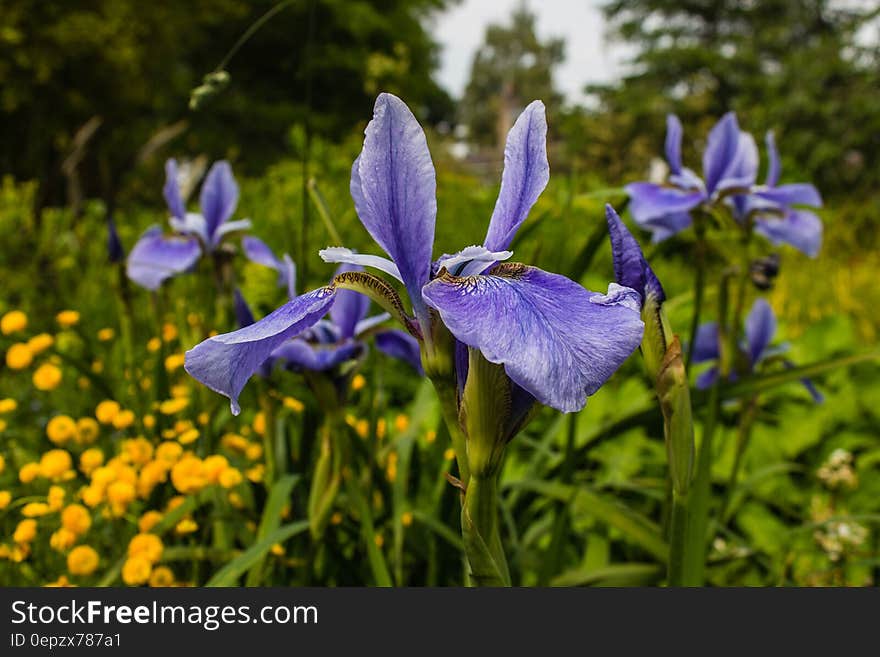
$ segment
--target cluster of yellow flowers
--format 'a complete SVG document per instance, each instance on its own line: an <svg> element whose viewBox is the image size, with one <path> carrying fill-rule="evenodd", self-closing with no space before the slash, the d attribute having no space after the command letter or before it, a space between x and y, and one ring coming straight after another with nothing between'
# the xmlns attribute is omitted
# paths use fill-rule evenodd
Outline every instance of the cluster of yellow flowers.
<svg viewBox="0 0 880 657"><path fill-rule="evenodd" d="M55 344L55 337L47 333L39 333L22 342L13 343L7 350L5 356L6 366L12 370L22 370L31 366L36 358ZM57 355L52 355L34 370L32 380L34 387L42 391L51 391L59 386L63 378L63 372L60 366L61 362ZM12 310L0 317L0 333L6 337L23 332L27 329L28 321L26 314L19 310ZM80 316L77 311L65 310L56 315L57 324L63 329L71 328L79 322Z"/></svg>

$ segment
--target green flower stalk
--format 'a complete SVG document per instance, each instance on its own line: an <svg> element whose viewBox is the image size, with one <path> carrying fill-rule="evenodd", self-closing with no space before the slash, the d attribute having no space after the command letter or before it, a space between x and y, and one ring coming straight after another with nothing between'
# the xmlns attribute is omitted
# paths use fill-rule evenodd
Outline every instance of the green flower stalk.
<svg viewBox="0 0 880 657"><path fill-rule="evenodd" d="M641 350L646 369L656 391L663 418L664 438L673 490L673 503L668 581L670 585L680 585L683 581L684 548L688 522L687 499L693 474L694 454L694 430L688 380L678 336L673 333L663 307L665 296L662 286L645 259L637 242L610 205L605 210L611 239L615 276L619 284L630 287L640 293L642 300L641 316L645 326Z"/></svg>

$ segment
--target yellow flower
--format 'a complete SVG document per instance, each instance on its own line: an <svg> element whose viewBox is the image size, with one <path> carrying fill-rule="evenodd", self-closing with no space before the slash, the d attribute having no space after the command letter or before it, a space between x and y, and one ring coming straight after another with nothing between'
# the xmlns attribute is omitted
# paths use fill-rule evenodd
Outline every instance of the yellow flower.
<svg viewBox="0 0 880 657"><path fill-rule="evenodd" d="M156 421L155 416L151 414L146 414L142 419L142 423L146 429L151 429L155 427Z"/></svg>
<svg viewBox="0 0 880 657"><path fill-rule="evenodd" d="M427 444L432 444L435 442L436 438L436 431L432 430L430 430L426 432L425 439Z"/></svg>
<svg viewBox="0 0 880 657"><path fill-rule="evenodd" d="M337 511L332 514L330 521L332 525L338 525L342 523L343 519L343 514Z"/></svg>
<svg viewBox="0 0 880 657"><path fill-rule="evenodd" d="M397 475L397 471L398 455L395 451L388 454L388 458L386 468L386 476L389 482L395 482Z"/></svg>
<svg viewBox="0 0 880 657"><path fill-rule="evenodd" d="M161 558L164 547L160 538L154 534L150 533L139 533L132 538L128 546L127 554L129 558L142 557L151 565L157 563Z"/></svg>
<svg viewBox="0 0 880 657"><path fill-rule="evenodd" d="M256 414L253 423L253 428L254 432L261 436L265 434L266 426L266 420L265 415L262 411Z"/></svg>
<svg viewBox="0 0 880 657"><path fill-rule="evenodd" d="M401 523L404 527L408 527L412 525L413 521L413 515L410 511L405 511L401 516Z"/></svg>
<svg viewBox="0 0 880 657"><path fill-rule="evenodd" d="M85 545L75 547L68 555L67 562L68 571L74 575L81 575L86 576L91 574L97 569L99 562L99 555L92 547Z"/></svg>
<svg viewBox="0 0 880 657"><path fill-rule="evenodd" d="M152 587L166 587L173 586L175 581L173 573L167 566L160 566L153 569L149 579L149 585Z"/></svg>
<svg viewBox="0 0 880 657"><path fill-rule="evenodd" d="M111 424L120 411L120 406L116 401L110 400L104 400L97 405L95 412L95 416L100 423L104 424Z"/></svg>
<svg viewBox="0 0 880 657"><path fill-rule="evenodd" d="M12 495L10 491L4 490L0 492L0 510L4 509L8 506L12 499Z"/></svg>
<svg viewBox="0 0 880 657"><path fill-rule="evenodd" d="M240 470L230 467L223 470L220 474L218 480L221 486L228 489L238 485L243 479Z"/></svg>
<svg viewBox="0 0 880 657"><path fill-rule="evenodd" d="M107 498L115 515L122 515L129 503L135 499L136 493L134 485L127 481L118 480L110 484L107 489Z"/></svg>
<svg viewBox="0 0 880 657"><path fill-rule="evenodd" d="M135 415L133 411L127 409L125 410L120 410L113 419L112 422L113 426L117 429L126 429L134 423Z"/></svg>
<svg viewBox="0 0 880 657"><path fill-rule="evenodd" d="M225 448L241 452L245 451L248 445L248 441L240 435L233 433L227 433L222 436L221 443Z"/></svg>
<svg viewBox="0 0 880 657"><path fill-rule="evenodd" d="M171 479L175 489L184 494L188 494L196 492L200 490L208 483L207 480L203 461L197 457L190 455L183 458L174 465L171 472Z"/></svg>
<svg viewBox="0 0 880 657"><path fill-rule="evenodd" d="M153 455L153 445L149 441L142 437L124 440L122 443L122 453L125 461L138 465L142 465L150 461Z"/></svg>
<svg viewBox="0 0 880 657"><path fill-rule="evenodd" d="M147 533L159 523L163 519L163 514L155 510L149 510L142 515L138 521L138 528L141 533Z"/></svg>
<svg viewBox="0 0 880 657"><path fill-rule="evenodd" d="M5 459L1 453L0 456L0 475L5 469Z"/></svg>
<svg viewBox="0 0 880 657"><path fill-rule="evenodd" d="M18 310L14 310L6 313L0 319L0 331L4 335L8 335L15 332L23 331L27 326L28 321L26 314Z"/></svg>
<svg viewBox="0 0 880 657"><path fill-rule="evenodd" d="M60 575L56 581L47 583L48 584L43 585L48 588L61 587L73 587L66 575Z"/></svg>
<svg viewBox="0 0 880 657"><path fill-rule="evenodd" d="M210 455L204 459L203 466L205 475L209 482L213 483L217 483L222 472L229 467L228 459L221 455Z"/></svg>
<svg viewBox="0 0 880 657"><path fill-rule="evenodd" d="M122 569L122 578L125 583L131 586L141 585L145 583L149 580L152 569L152 565L148 560L141 556L137 556L126 559Z"/></svg>
<svg viewBox="0 0 880 657"><path fill-rule="evenodd" d="M85 504L92 508L94 508L102 502L104 495L104 488L95 485L91 485L82 489L80 494L82 499Z"/></svg>
<svg viewBox="0 0 880 657"><path fill-rule="evenodd" d="M273 555L278 556L283 556L285 553L285 549L281 543L276 543L271 546L270 551Z"/></svg>
<svg viewBox="0 0 880 657"><path fill-rule="evenodd" d="M106 342L112 340L115 336L115 332L113 328L108 327L100 329L97 333L98 340L102 342Z"/></svg>
<svg viewBox="0 0 880 657"><path fill-rule="evenodd" d="M265 468L263 464L257 464L246 471L245 475L250 481L254 483L258 483L262 481L265 473Z"/></svg>
<svg viewBox="0 0 880 657"><path fill-rule="evenodd" d="M158 351L161 347L161 340L155 337L150 339L147 343L147 347L148 351L153 352Z"/></svg>
<svg viewBox="0 0 880 657"><path fill-rule="evenodd" d="M48 504L41 502L32 502L25 505L21 510L22 515L29 518L40 517L52 512Z"/></svg>
<svg viewBox="0 0 880 657"><path fill-rule="evenodd" d="M189 403L189 399L186 397L179 397L160 402L159 411L165 415L172 415L181 411L187 407Z"/></svg>
<svg viewBox="0 0 880 657"><path fill-rule="evenodd" d="M384 536L380 533L376 533L374 537L374 541L375 545L379 548L382 548L384 544Z"/></svg>
<svg viewBox="0 0 880 657"><path fill-rule="evenodd" d="M253 443L248 445L245 451L245 455L248 459L253 461L259 459L263 454L263 446L257 443Z"/></svg>
<svg viewBox="0 0 880 657"><path fill-rule="evenodd" d="M155 458L169 465L173 464L179 459L183 452L182 446L178 443L168 441L164 441L155 449Z"/></svg>
<svg viewBox="0 0 880 657"><path fill-rule="evenodd" d="M62 478L72 467L72 459L70 455L67 451L59 449L54 449L46 452L42 455L39 466L40 474L44 477L54 480Z"/></svg>
<svg viewBox="0 0 880 657"><path fill-rule="evenodd" d="M173 372L183 366L185 360L185 356L181 352L176 354L171 354L165 358L165 367L168 372Z"/></svg>
<svg viewBox="0 0 880 657"><path fill-rule="evenodd" d="M166 505L166 513L170 512L182 505L185 501L186 497L182 495L178 495L171 498Z"/></svg>
<svg viewBox="0 0 880 657"><path fill-rule="evenodd" d="M12 412L16 410L18 404L16 400L9 398L4 399L0 400L0 414L4 414Z"/></svg>
<svg viewBox="0 0 880 657"><path fill-rule="evenodd" d="M448 448L444 451L444 459L449 460L451 460L455 458L455 452L452 447Z"/></svg>
<svg viewBox="0 0 880 657"><path fill-rule="evenodd" d="M33 375L32 380L34 385L38 390L45 391L51 391L58 387L62 380L62 372L60 368L51 363L44 363L37 368Z"/></svg>
<svg viewBox="0 0 880 657"><path fill-rule="evenodd" d="M244 508L245 503L241 495L234 491L229 493L227 498L230 504L235 508L240 509Z"/></svg>
<svg viewBox="0 0 880 657"><path fill-rule="evenodd" d="M395 430L400 433L406 431L409 426L409 419L406 415L402 414L398 414L395 419L394 424Z"/></svg>
<svg viewBox="0 0 880 657"><path fill-rule="evenodd" d="M175 325L167 322L162 325L162 340L165 342L170 342L177 338L178 334L178 331Z"/></svg>
<svg viewBox="0 0 880 657"><path fill-rule="evenodd" d="M87 445L93 443L97 438L100 432L100 428L96 420L90 417L83 417L76 420L76 434L75 438L77 443L83 445Z"/></svg>
<svg viewBox="0 0 880 657"><path fill-rule="evenodd" d="M303 403L299 400L295 398L287 396L283 400L283 405L287 408L297 413L302 413L305 407Z"/></svg>
<svg viewBox="0 0 880 657"><path fill-rule="evenodd" d="M380 441L384 438L387 432L387 423L385 418L378 418L376 426L376 436Z"/></svg>
<svg viewBox="0 0 880 657"><path fill-rule="evenodd" d="M41 333L29 339L27 345L33 356L37 355L49 348L54 344L54 337L47 333Z"/></svg>
<svg viewBox="0 0 880 657"><path fill-rule="evenodd" d="M50 487L47 496L47 502L51 511L57 511L61 509L66 493L64 489L59 486L54 485Z"/></svg>
<svg viewBox="0 0 880 657"><path fill-rule="evenodd" d="M33 519L26 519L19 522L13 534L13 538L14 542L21 544L30 542L36 537L37 521Z"/></svg>
<svg viewBox="0 0 880 657"><path fill-rule="evenodd" d="M33 354L26 344L20 343L15 343L6 351L6 363L9 368L13 370L18 370L23 369L29 366L33 359Z"/></svg>
<svg viewBox="0 0 880 657"><path fill-rule="evenodd" d="M360 374L358 374L353 377L351 384L352 391L358 391L365 387L366 383L366 380L364 376Z"/></svg>
<svg viewBox="0 0 880 657"><path fill-rule="evenodd" d="M104 460L103 452L98 448L91 448L84 451L80 456L80 469L84 474L88 475L103 464Z"/></svg>
<svg viewBox="0 0 880 657"><path fill-rule="evenodd" d="M151 461L144 465L140 473L137 486L137 492L143 498L147 498L156 486L167 479L168 464L162 461Z"/></svg>
<svg viewBox="0 0 880 657"><path fill-rule="evenodd" d="M369 421L365 419L361 419L356 422L355 429L356 432L361 438L366 439L369 434Z"/></svg>
<svg viewBox="0 0 880 657"><path fill-rule="evenodd" d="M57 445L63 445L77 434L77 426L73 419L66 415L58 415L50 419L46 427L46 432L50 441Z"/></svg>
<svg viewBox="0 0 880 657"><path fill-rule="evenodd" d="M79 504L71 504L64 508L61 514L61 524L63 528L78 536L87 532L91 526L92 520L90 512L83 506Z"/></svg>
<svg viewBox="0 0 880 657"><path fill-rule="evenodd" d="M60 312L56 316L56 320L62 328L68 328L77 324L80 319L80 312L73 310L65 310Z"/></svg>
<svg viewBox="0 0 880 657"><path fill-rule="evenodd" d="M192 428L180 434L177 439L180 443L185 445L191 443L195 441L199 438L200 434L199 429Z"/></svg>
<svg viewBox="0 0 880 657"><path fill-rule="evenodd" d="M30 483L42 473L40 465L37 463L31 462L22 466L19 471L19 480L25 484Z"/></svg>
<svg viewBox="0 0 880 657"><path fill-rule="evenodd" d="M175 532L179 535L184 535L189 534L194 532L198 530L198 525L195 521L190 518L185 518L176 524L175 528Z"/></svg>
<svg viewBox="0 0 880 657"><path fill-rule="evenodd" d="M202 426L207 426L210 421L210 415L206 412L201 412L197 417L197 422Z"/></svg>
<svg viewBox="0 0 880 657"><path fill-rule="evenodd" d="M51 534L49 544L55 550L61 552L68 550L75 544L77 538L76 534L62 527Z"/></svg>

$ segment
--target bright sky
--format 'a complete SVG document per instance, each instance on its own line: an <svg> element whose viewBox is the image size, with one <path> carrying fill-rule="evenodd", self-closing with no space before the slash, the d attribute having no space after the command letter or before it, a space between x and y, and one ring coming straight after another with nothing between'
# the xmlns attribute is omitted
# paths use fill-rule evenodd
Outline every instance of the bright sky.
<svg viewBox="0 0 880 657"><path fill-rule="evenodd" d="M570 103L584 103L583 87L587 82L608 81L616 73L619 49L611 54L604 41L604 21L600 11L598 0L527 0L526 4L537 17L537 30L540 38L564 37L567 57L556 73L556 84ZM473 55L483 40L486 27L493 23L509 23L509 17L522 0L465 0L439 17L433 32L443 47L438 81L455 97L460 97L468 81Z"/></svg>

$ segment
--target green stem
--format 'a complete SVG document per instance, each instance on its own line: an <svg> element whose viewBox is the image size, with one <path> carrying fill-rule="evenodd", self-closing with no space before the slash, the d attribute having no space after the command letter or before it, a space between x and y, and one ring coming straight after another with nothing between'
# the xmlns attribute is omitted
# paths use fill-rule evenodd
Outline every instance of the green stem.
<svg viewBox="0 0 880 657"><path fill-rule="evenodd" d="M459 421L457 397L457 393L454 384L449 385L438 379L434 379L432 382L439 399L442 414L450 436L458 467L459 478L464 487L467 488L470 478L470 471L468 462L466 437Z"/></svg>
<svg viewBox="0 0 880 657"><path fill-rule="evenodd" d="M494 473L484 476L472 476L465 493L462 511L462 534L472 582L478 586L510 586L510 576L500 537L497 482L497 477Z"/></svg>
<svg viewBox="0 0 880 657"><path fill-rule="evenodd" d="M559 570L563 549L568 517L568 510L566 504L557 504L554 513L554 520L551 535L551 541L545 558L542 563L539 573L539 585L544 586L548 585L551 579ZM574 451L577 423L577 414L573 413L568 416L568 420L565 455L560 479L563 484L570 484L572 479L575 464Z"/></svg>
<svg viewBox="0 0 880 657"><path fill-rule="evenodd" d="M670 549L667 576L669 585L677 587L685 585L685 561L688 525L689 519L688 496L673 491L673 498L670 534Z"/></svg>
<svg viewBox="0 0 880 657"><path fill-rule="evenodd" d="M725 522L732 500L734 491L742 465L743 456L750 440L752 428L758 411L757 397L752 397L749 401L738 428L736 448L734 461L728 481L726 492L718 516L721 523Z"/></svg>

